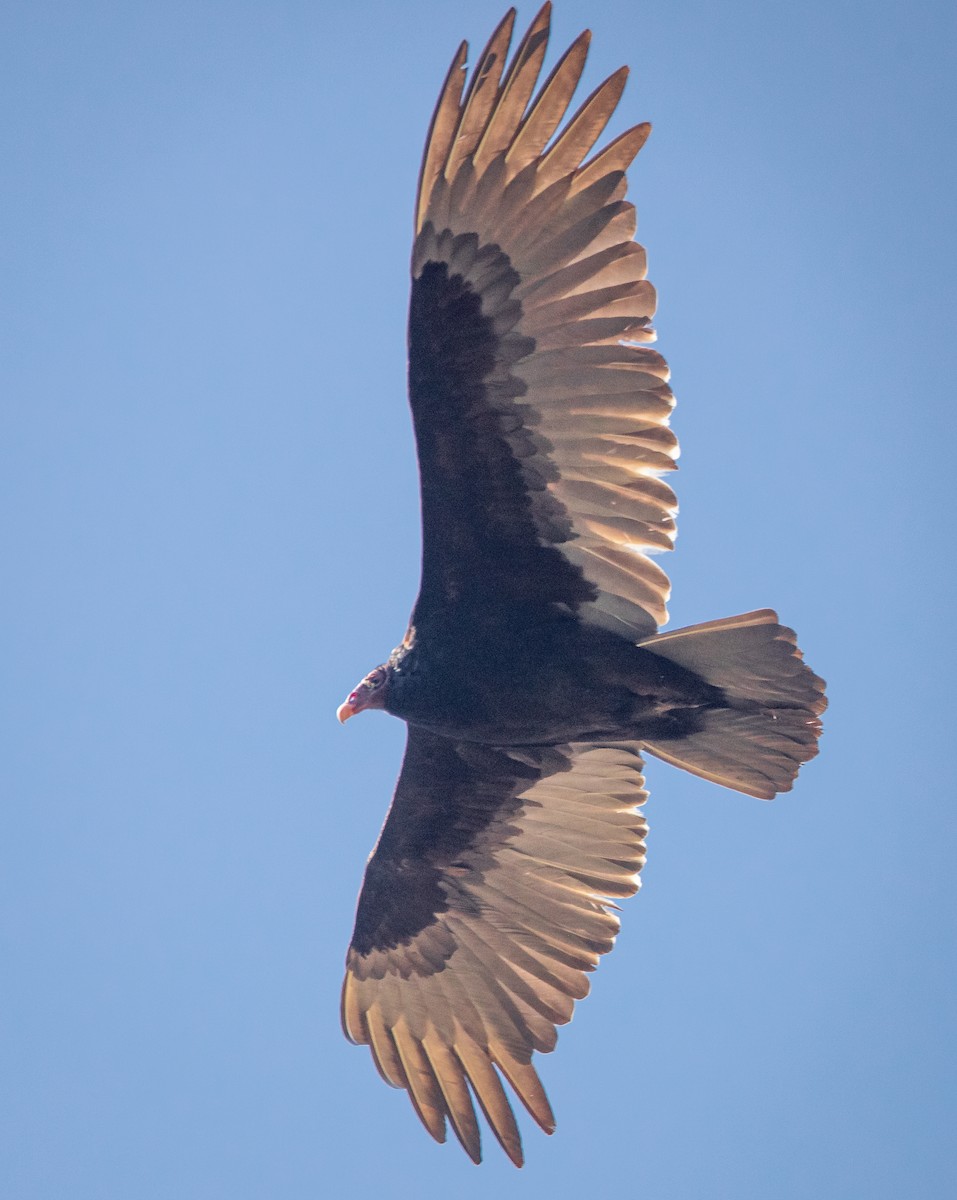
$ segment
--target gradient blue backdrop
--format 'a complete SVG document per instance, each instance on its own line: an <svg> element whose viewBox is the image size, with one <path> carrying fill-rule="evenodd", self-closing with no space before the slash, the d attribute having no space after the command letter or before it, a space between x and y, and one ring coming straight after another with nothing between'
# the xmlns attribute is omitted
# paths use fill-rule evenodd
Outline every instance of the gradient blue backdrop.
<svg viewBox="0 0 957 1200"><path fill-rule="evenodd" d="M340 971L362 868L388 803L404 740L401 725L375 713L340 730L332 713L347 689L401 637L417 585L419 536L413 447L403 388L407 267L414 182L433 99L459 38L483 44L505 3L62 2L7 0L0 15L2 144L2 676L0 1193L12 1200L297 1200L322 1196L624 1196L658 1200L950 1197L954 1164L953 404L954 400L954 6L948 3L558 2L553 51L593 27L588 89L624 61L635 68L613 131L647 118L657 127L631 176L660 303L658 327L679 398L681 540L670 560L675 624L776 605L831 688L823 752L790 795L768 806L651 763L650 854L642 897L627 904L620 942L543 1072L560 1121L553 1140L529 1129L523 1175L490 1144L483 1168L428 1140L408 1105L339 1034Z"/></svg>

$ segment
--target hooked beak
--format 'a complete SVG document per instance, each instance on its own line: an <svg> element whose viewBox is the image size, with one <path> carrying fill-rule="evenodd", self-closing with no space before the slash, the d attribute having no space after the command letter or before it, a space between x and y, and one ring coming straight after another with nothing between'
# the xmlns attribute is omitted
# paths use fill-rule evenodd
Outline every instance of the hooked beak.
<svg viewBox="0 0 957 1200"><path fill-rule="evenodd" d="M351 696L337 708L336 715L338 721L343 724L352 716L355 715L358 710L351 701Z"/></svg>

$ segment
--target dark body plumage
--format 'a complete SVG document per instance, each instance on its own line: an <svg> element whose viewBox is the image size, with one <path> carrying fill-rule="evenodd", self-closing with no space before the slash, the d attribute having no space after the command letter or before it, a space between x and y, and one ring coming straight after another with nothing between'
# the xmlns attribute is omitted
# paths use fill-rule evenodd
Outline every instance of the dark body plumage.
<svg viewBox="0 0 957 1200"><path fill-rule="evenodd" d="M619 928L610 901L635 893L644 856L642 753L647 752L738 791L766 798L790 788L801 764L816 753L824 685L803 663L792 632L768 609L661 634L669 581L650 556L672 546L676 503L660 475L673 467L678 447L667 421L673 404L665 361L648 347L654 303L623 174L649 131L639 125L587 160L621 93L624 71L605 81L557 133L584 64L587 34L576 40L532 100L548 36L547 4L503 70L515 14L509 12L479 59L463 95L464 45L452 65L430 128L417 202L409 328L409 392L420 468L423 534L422 580L409 631L387 662L370 673L340 709L340 720L366 708L382 708L409 723L408 745L392 807L366 871L343 988L342 1017L347 1036L368 1046L384 1079L406 1090L429 1133L443 1141L448 1120L472 1159L481 1158L473 1094L512 1161L522 1163L521 1141L502 1083L507 1080L543 1130L555 1125L531 1055L549 1050Z"/></svg>
<svg viewBox="0 0 957 1200"><path fill-rule="evenodd" d="M445 736L500 746L553 744L573 740L647 740L659 737L680 737L700 727L695 715L705 706L721 707L724 694L699 676L609 631L587 626L565 613L543 612L530 605L482 607L465 601L416 627L413 646L399 649L393 662L385 709L395 716Z"/></svg>

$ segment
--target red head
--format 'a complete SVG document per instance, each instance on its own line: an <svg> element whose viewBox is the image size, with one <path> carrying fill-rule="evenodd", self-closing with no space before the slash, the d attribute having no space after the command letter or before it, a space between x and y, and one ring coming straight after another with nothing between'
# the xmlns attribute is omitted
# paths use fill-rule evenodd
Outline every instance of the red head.
<svg viewBox="0 0 957 1200"><path fill-rule="evenodd" d="M387 687L391 669L385 664L377 667L366 676L349 695L346 700L337 710L337 717L341 724L357 713L370 708L385 708Z"/></svg>

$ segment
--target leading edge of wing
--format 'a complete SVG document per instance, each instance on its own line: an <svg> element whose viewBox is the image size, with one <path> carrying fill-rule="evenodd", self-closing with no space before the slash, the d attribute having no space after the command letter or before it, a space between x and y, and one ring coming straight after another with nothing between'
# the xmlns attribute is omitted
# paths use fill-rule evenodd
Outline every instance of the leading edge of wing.
<svg viewBox="0 0 957 1200"><path fill-rule="evenodd" d="M634 240L635 211L625 198L625 170L649 134L646 123L627 131L588 160L619 100L626 73L623 68L604 82L565 120L586 59L588 35L578 37L534 96L548 37L549 5L544 6L504 72L512 18L504 20L478 61L464 94L464 50L458 53L439 99L423 161L412 259L413 315L410 319L410 354L430 378L468 382L469 401L448 416L464 428L439 486L454 487L456 465L469 455L490 457L489 495L506 509L528 511L530 537L557 551L587 585L587 595L571 587L568 602L584 618L630 636L646 636L667 620L668 578L650 556L673 547L677 506L673 491L658 477L674 467L678 444L668 425L673 399L666 362L645 344L653 340L654 289L647 280L645 252ZM444 296L456 287L473 299L484 356L447 362L449 324L441 325ZM463 539L454 524L430 522L424 495L425 538L448 543L435 552L446 563ZM412 412L448 402L446 392L427 393L410 372ZM424 490L429 472L442 473L439 451L424 445L416 422ZM513 465L497 474L490 443L502 447ZM413 317L426 292L431 324Z"/></svg>
<svg viewBox="0 0 957 1200"><path fill-rule="evenodd" d="M506 750L454 742L410 726L407 748L393 803L366 872L342 992L342 1021L349 1040L368 1045L384 1080L407 1091L419 1117L435 1139L444 1142L447 1119L473 1161L481 1158L480 1136L470 1089L507 1155L519 1166L524 1158L517 1126L503 1083L509 1084L542 1129L551 1133L555 1122L531 1056L555 1048L557 1026L570 1020L574 1002L588 994L587 975L612 946L619 927L613 902L638 890L646 827L640 808L646 798L640 756L635 746L578 744Z"/></svg>

